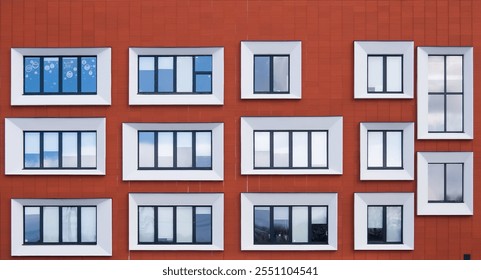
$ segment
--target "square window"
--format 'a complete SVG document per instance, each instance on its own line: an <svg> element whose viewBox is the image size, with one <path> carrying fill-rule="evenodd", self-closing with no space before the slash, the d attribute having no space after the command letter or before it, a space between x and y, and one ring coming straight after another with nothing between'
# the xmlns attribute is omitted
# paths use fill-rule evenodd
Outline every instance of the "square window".
<svg viewBox="0 0 481 280"><path fill-rule="evenodd" d="M12 223L12 256L112 256L112 199L11 199Z"/></svg>
<svg viewBox="0 0 481 280"><path fill-rule="evenodd" d="M241 43L241 99L301 99L301 41L269 42L263 42L245 41Z"/></svg>
<svg viewBox="0 0 481 280"><path fill-rule="evenodd" d="M418 139L473 139L473 52L472 47L418 47Z"/></svg>
<svg viewBox="0 0 481 280"><path fill-rule="evenodd" d="M410 99L414 97L413 84L414 43L408 41L404 42L400 41L354 41L354 74L355 78L354 87L354 95L356 99Z"/></svg>
<svg viewBox="0 0 481 280"><path fill-rule="evenodd" d="M223 180L223 123L123 123L123 180Z"/></svg>
<svg viewBox="0 0 481 280"><path fill-rule="evenodd" d="M111 48L11 48L11 55L11 105L110 105L111 101Z"/></svg>
<svg viewBox="0 0 481 280"><path fill-rule="evenodd" d="M360 123L361 144L360 169L361 180L414 180L414 123Z"/></svg>
<svg viewBox="0 0 481 280"><path fill-rule="evenodd" d="M332 193L241 193L241 250L295 250L299 251L316 250L337 250L337 194Z"/></svg>
<svg viewBox="0 0 481 280"><path fill-rule="evenodd" d="M6 138L5 173L9 175L105 175L105 118L7 118L5 128Z"/></svg>
<svg viewBox="0 0 481 280"><path fill-rule="evenodd" d="M418 158L417 203L418 215L473 215L473 152L418 152Z"/></svg>
<svg viewBox="0 0 481 280"><path fill-rule="evenodd" d="M241 162L242 174L280 174L284 175L291 174L342 174L342 143L342 122L342 117L241 117Z"/></svg>
<svg viewBox="0 0 481 280"><path fill-rule="evenodd" d="M223 105L223 70L223 48L217 48L130 48L129 55L129 105Z"/></svg>
<svg viewBox="0 0 481 280"><path fill-rule="evenodd" d="M129 250L223 250L223 194L217 193L176 194L168 193L131 193L129 197Z"/></svg>
<svg viewBox="0 0 481 280"><path fill-rule="evenodd" d="M354 193L354 220L355 250L414 250L414 193Z"/></svg>

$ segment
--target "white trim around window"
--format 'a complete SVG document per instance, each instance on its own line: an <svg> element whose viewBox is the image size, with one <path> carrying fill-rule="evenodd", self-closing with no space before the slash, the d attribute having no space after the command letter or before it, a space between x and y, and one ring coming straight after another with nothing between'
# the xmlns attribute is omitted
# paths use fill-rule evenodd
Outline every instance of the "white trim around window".
<svg viewBox="0 0 481 280"><path fill-rule="evenodd" d="M111 48L11 48L11 106L28 106L51 105L111 105ZM60 94L50 95L24 95L24 72L23 68L25 56L97 56L97 90L96 94L82 94L64 95Z"/></svg>
<svg viewBox="0 0 481 280"><path fill-rule="evenodd" d="M222 251L224 248L224 195L221 193L129 193L129 250L136 250L193 251ZM212 244L172 244L168 245L156 244L138 244L138 206L212 206Z"/></svg>
<svg viewBox="0 0 481 280"><path fill-rule="evenodd" d="M105 175L106 171L106 123L105 118L5 118L5 174L8 175ZM96 131L96 168L92 169L24 169L24 131Z"/></svg>
<svg viewBox="0 0 481 280"><path fill-rule="evenodd" d="M14 256L112 256L112 200L107 198L98 198L94 199L11 199L11 255ZM23 239L24 233L24 206L49 206L51 205L60 206L96 206L97 212L97 241L95 245L24 245Z"/></svg>

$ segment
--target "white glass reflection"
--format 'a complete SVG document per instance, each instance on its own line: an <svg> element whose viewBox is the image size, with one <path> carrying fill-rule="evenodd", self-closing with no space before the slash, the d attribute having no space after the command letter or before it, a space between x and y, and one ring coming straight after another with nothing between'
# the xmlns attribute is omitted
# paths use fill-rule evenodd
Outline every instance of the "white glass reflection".
<svg viewBox="0 0 481 280"><path fill-rule="evenodd" d="M62 207L62 238L63 242L76 242L78 241L77 236L78 216L77 207Z"/></svg>
<svg viewBox="0 0 481 280"><path fill-rule="evenodd" d="M270 167L270 133L268 132L255 132L254 135L254 144L255 156L254 167Z"/></svg>
<svg viewBox="0 0 481 280"><path fill-rule="evenodd" d="M192 161L192 132L178 132L177 135L177 167L192 167L193 162Z"/></svg>
<svg viewBox="0 0 481 280"><path fill-rule="evenodd" d="M386 241L389 242L402 242L402 208L400 207L387 207L386 210L386 222L387 226L386 231Z"/></svg>
<svg viewBox="0 0 481 280"><path fill-rule="evenodd" d="M43 164L45 168L52 168L59 167L59 134L54 132L45 132L43 136L44 144L44 151L43 156L44 154Z"/></svg>
<svg viewBox="0 0 481 280"><path fill-rule="evenodd" d="M383 132L373 131L368 131L368 167L383 167Z"/></svg>
<svg viewBox="0 0 481 280"><path fill-rule="evenodd" d="M386 151L386 161L387 167L402 167L402 132L387 132L386 135L386 140L387 144Z"/></svg>
<svg viewBox="0 0 481 280"><path fill-rule="evenodd" d="M173 139L173 132L159 132L158 135L158 167L168 168L174 166L173 159L174 154ZM153 163L151 163L152 165L153 167Z"/></svg>
<svg viewBox="0 0 481 280"><path fill-rule="evenodd" d="M292 207L292 241L293 243L304 242L308 242L308 207Z"/></svg>
<svg viewBox="0 0 481 280"><path fill-rule="evenodd" d="M292 163L293 167L308 167L308 133L306 132L293 132L292 135Z"/></svg>
<svg viewBox="0 0 481 280"><path fill-rule="evenodd" d="M311 161L312 167L327 167L328 160L327 139L327 132L312 132L311 135Z"/></svg>
<svg viewBox="0 0 481 280"><path fill-rule="evenodd" d="M383 57L379 56L368 56L368 92L382 92L384 91L383 86Z"/></svg>
<svg viewBox="0 0 481 280"><path fill-rule="evenodd" d="M402 57L400 56L388 56L386 59L387 76L386 79L386 87L388 92L401 92L402 90Z"/></svg>
<svg viewBox="0 0 481 280"><path fill-rule="evenodd" d="M158 242L167 243L173 242L174 234L174 219L173 221L174 213L173 215L174 208L172 207L158 207L158 234L157 238Z"/></svg>
<svg viewBox="0 0 481 280"><path fill-rule="evenodd" d="M177 216L176 218L177 230L176 234L178 243L191 243L193 240L193 226L192 207L177 207Z"/></svg>
<svg viewBox="0 0 481 280"><path fill-rule="evenodd" d="M196 167L203 168L201 167L207 168L211 167L211 132L196 132Z"/></svg>
<svg viewBox="0 0 481 280"><path fill-rule="evenodd" d="M95 168L96 166L97 155L96 154L96 132L82 132L81 135L81 166L85 168Z"/></svg>
<svg viewBox="0 0 481 280"><path fill-rule="evenodd" d="M78 167L78 134L75 132L65 132L63 133L62 134L62 166L65 167L69 167L73 168Z"/></svg>
<svg viewBox="0 0 481 280"><path fill-rule="evenodd" d="M446 92L463 92L463 56L446 56Z"/></svg>
<svg viewBox="0 0 481 280"><path fill-rule="evenodd" d="M139 242L154 242L154 207L139 207L139 218L138 216L139 222L138 220L139 226Z"/></svg>
<svg viewBox="0 0 481 280"><path fill-rule="evenodd" d="M428 201L444 201L444 164L428 164Z"/></svg>
<svg viewBox="0 0 481 280"><path fill-rule="evenodd" d="M273 59L273 69L274 67L273 76L274 74L273 81L273 91L276 92L288 92L289 90L289 57L285 56L274 56Z"/></svg>
<svg viewBox="0 0 481 280"><path fill-rule="evenodd" d="M428 98L428 130L431 131L444 131L444 96L442 95L429 95Z"/></svg>
<svg viewBox="0 0 481 280"><path fill-rule="evenodd" d="M47 243L52 242L59 242L59 224L60 226L59 217L59 207L43 207L43 241Z"/></svg>
<svg viewBox="0 0 481 280"><path fill-rule="evenodd" d="M154 167L154 132L139 132L139 161L138 163L140 168L150 168Z"/></svg>
<svg viewBox="0 0 481 280"><path fill-rule="evenodd" d="M311 210L311 220L312 224L327 224L327 207L312 207Z"/></svg>
<svg viewBox="0 0 481 280"><path fill-rule="evenodd" d="M274 207L273 214L273 221L275 240L276 243L285 243L289 242L289 207Z"/></svg>
<svg viewBox="0 0 481 280"><path fill-rule="evenodd" d="M24 137L25 137L24 143L25 155L24 164L26 168L31 167L40 167L40 133L36 132L26 132Z"/></svg>
<svg viewBox="0 0 481 280"><path fill-rule="evenodd" d="M446 164L446 200L450 201L463 202L463 164Z"/></svg>
<svg viewBox="0 0 481 280"><path fill-rule="evenodd" d="M84 242L96 242L97 234L96 229L97 222L96 211L96 207L82 207L81 210L81 241Z"/></svg>
<svg viewBox="0 0 481 280"><path fill-rule="evenodd" d="M274 163L273 166L276 167L289 167L289 133L287 132L275 132L274 131L273 136Z"/></svg>
<svg viewBox="0 0 481 280"><path fill-rule="evenodd" d="M193 92L193 58L191 57L177 57L177 67L176 71L177 79L177 92Z"/></svg>
<svg viewBox="0 0 481 280"><path fill-rule="evenodd" d="M448 95L446 98L446 131L455 132L459 132L463 131L463 95Z"/></svg>
<svg viewBox="0 0 481 280"><path fill-rule="evenodd" d="M374 229L379 228L383 228L383 207L368 206L368 228Z"/></svg>
<svg viewBox="0 0 481 280"><path fill-rule="evenodd" d="M444 56L428 56L428 91L431 92L444 92Z"/></svg>

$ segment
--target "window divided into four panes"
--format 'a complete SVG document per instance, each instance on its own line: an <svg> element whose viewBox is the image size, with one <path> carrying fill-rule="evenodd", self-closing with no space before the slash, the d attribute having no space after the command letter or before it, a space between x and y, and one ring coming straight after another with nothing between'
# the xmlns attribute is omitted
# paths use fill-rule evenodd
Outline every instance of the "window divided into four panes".
<svg viewBox="0 0 481 280"><path fill-rule="evenodd" d="M289 93L289 55L254 55L254 93Z"/></svg>
<svg viewBox="0 0 481 280"><path fill-rule="evenodd" d="M47 244L74 244L78 244L95 245L97 241L97 208L94 206L25 206L23 218L24 220L24 245Z"/></svg>
<svg viewBox="0 0 481 280"><path fill-rule="evenodd" d="M367 163L368 169L401 169L403 166L403 130L395 130L390 131L382 130L368 130L368 146L368 165Z"/></svg>
<svg viewBox="0 0 481 280"><path fill-rule="evenodd" d="M138 244L212 244L212 206L138 206Z"/></svg>
<svg viewBox="0 0 481 280"><path fill-rule="evenodd" d="M403 218L403 206L398 205L380 206L369 205L367 208L367 236L368 244L399 244L403 243L402 226Z"/></svg>
<svg viewBox="0 0 481 280"><path fill-rule="evenodd" d="M443 203L448 202L459 203L463 203L464 185L464 177L464 163L428 163L428 203L435 203L439 202Z"/></svg>
<svg viewBox="0 0 481 280"><path fill-rule="evenodd" d="M403 55L367 55L367 62L368 67L367 72L368 84L367 92L371 94L380 93L403 93Z"/></svg>

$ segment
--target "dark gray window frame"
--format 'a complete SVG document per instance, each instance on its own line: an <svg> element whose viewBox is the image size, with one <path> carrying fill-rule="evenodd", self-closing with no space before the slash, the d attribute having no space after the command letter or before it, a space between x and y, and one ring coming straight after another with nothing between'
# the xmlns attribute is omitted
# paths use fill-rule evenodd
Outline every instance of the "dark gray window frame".
<svg viewBox="0 0 481 280"><path fill-rule="evenodd" d="M256 94L290 94L290 66L291 68L290 61L290 55L288 54L272 54L274 55L266 54L255 54L253 58L253 93ZM269 68L270 72L269 79L269 91L256 91L255 86L255 58L258 57L269 57ZM275 57L287 57L288 59L288 90L286 91L274 91L274 67L273 62Z"/></svg>
<svg viewBox="0 0 481 280"><path fill-rule="evenodd" d="M366 165L368 170L400 170L404 169L404 131L402 130L368 130L367 133L367 157L366 159L367 163ZM381 167L370 167L369 164L369 133L372 132L383 132L383 166ZM401 134L401 166L399 167L391 167L387 166L387 132L400 132Z"/></svg>
<svg viewBox="0 0 481 280"><path fill-rule="evenodd" d="M442 200L428 200L428 203L464 203L464 175L464 162L453 162L439 163L431 162L433 163L428 163L428 167L430 165L443 165L444 167L444 177L443 181L444 185L444 199ZM462 197L461 201L459 201L447 200L447 165L451 165L450 164L462 165L462 170L461 174L462 178Z"/></svg>
<svg viewBox="0 0 481 280"><path fill-rule="evenodd" d="M402 205L368 205L367 208L372 207L382 207L383 209L383 226L382 230L383 236L384 241L370 241L369 238L369 226L367 225L367 233L366 231L367 237L367 243L370 244L374 245L393 244L404 244L404 212L404 206ZM399 242L390 242L386 241L387 235L387 208L390 207L400 207L401 209L401 241ZM369 210L367 210L367 223L369 222Z"/></svg>
<svg viewBox="0 0 481 280"><path fill-rule="evenodd" d="M382 57L383 59L383 91L371 91L369 88L369 83L368 81L367 84L367 93L370 94L385 94L387 93L400 94L404 92L404 55L400 54L368 54L367 57L367 61L366 65L367 67L366 71L367 75L367 80L369 81L369 57ZM399 91L388 91L387 88L387 58L390 57L401 57L401 90Z"/></svg>

